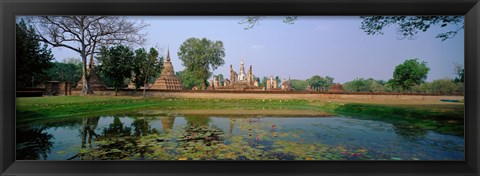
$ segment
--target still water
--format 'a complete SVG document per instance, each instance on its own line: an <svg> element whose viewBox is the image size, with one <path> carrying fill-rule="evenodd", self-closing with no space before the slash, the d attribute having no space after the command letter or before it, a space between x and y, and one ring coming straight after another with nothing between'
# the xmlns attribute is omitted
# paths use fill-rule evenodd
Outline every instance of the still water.
<svg viewBox="0 0 480 176"><path fill-rule="evenodd" d="M114 116L109 115L92 118L79 118L75 120L46 122L26 127L17 127L17 159L22 160L464 160L464 137L446 135L405 125L392 124L376 121L358 119L351 117L276 117L254 116L245 117L197 116L156 116L152 117Z"/></svg>

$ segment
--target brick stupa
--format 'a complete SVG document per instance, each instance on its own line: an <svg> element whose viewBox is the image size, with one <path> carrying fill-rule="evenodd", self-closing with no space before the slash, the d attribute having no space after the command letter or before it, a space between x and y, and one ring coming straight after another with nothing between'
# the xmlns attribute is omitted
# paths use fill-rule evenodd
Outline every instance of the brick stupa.
<svg viewBox="0 0 480 176"><path fill-rule="evenodd" d="M165 62L164 63L164 67L163 69L160 77L156 79L156 80L150 88L150 89L167 90L182 90L182 86L180 81L175 75L175 73L170 58L169 50L167 50L167 57Z"/></svg>
<svg viewBox="0 0 480 176"><path fill-rule="evenodd" d="M330 87L328 92L331 93L345 93L345 92L342 85L337 83L338 84L334 84L330 85Z"/></svg>

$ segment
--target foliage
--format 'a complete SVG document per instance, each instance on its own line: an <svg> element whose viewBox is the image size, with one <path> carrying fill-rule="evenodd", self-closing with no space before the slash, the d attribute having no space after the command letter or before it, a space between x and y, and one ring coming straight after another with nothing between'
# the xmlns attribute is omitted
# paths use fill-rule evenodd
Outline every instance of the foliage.
<svg viewBox="0 0 480 176"><path fill-rule="evenodd" d="M367 79L361 78L357 78L352 81L347 82L342 85L344 90L347 92L382 92L385 90L384 85L385 85L385 81L381 80L375 80L372 78Z"/></svg>
<svg viewBox="0 0 480 176"><path fill-rule="evenodd" d="M454 80L455 82L459 82L464 83L464 72L465 72L463 67L461 65L457 64L455 64L455 72L457 75L457 76Z"/></svg>
<svg viewBox="0 0 480 176"><path fill-rule="evenodd" d="M382 30L387 27L393 25L397 25L397 32L401 34L402 38L406 38L413 39L418 32L425 32L433 26L438 25L443 28L449 26L455 25L456 29L443 33L437 34L439 35L435 36L443 41L454 37L458 32L464 28L463 16L362 16L363 21L362 24L361 29L369 35L383 34Z"/></svg>
<svg viewBox="0 0 480 176"><path fill-rule="evenodd" d="M224 84L224 78L223 74L219 74L218 76L217 74L217 80L218 80L220 85L223 86Z"/></svg>
<svg viewBox="0 0 480 176"><path fill-rule="evenodd" d="M40 83L47 80L46 70L52 67L51 60L53 60L53 56L51 53L51 49L48 49L45 43L42 47L42 43L38 41L37 32L31 25L27 26L25 21L22 19L16 26L16 81L17 87L30 87Z"/></svg>
<svg viewBox="0 0 480 176"><path fill-rule="evenodd" d="M134 62L133 69L133 75L131 80L130 81L134 83L135 89L139 89L140 87L145 85L145 74L146 76L145 69L149 66L147 62L147 53L145 49L144 48L140 48L134 51L135 54L133 64Z"/></svg>
<svg viewBox="0 0 480 176"><path fill-rule="evenodd" d="M224 64L225 50L223 46L223 42L219 41L212 41L208 39L204 38L201 39L197 38L190 38L181 44L178 53L179 58L182 62L182 65L187 68L183 72L189 72L186 74L192 77L190 79L196 80L193 83L197 83L198 81L202 81L202 84L196 85L202 89L206 89L207 79L211 77L212 73L209 69L216 70L220 66Z"/></svg>
<svg viewBox="0 0 480 176"><path fill-rule="evenodd" d="M463 93L464 89L463 84L464 83L452 81L451 79L438 79L440 80L435 80L431 82L421 84L413 89L418 92L434 94L459 94Z"/></svg>
<svg viewBox="0 0 480 176"><path fill-rule="evenodd" d="M116 91L116 96L119 89L125 87L125 79L130 78L132 73L132 69L134 61L134 54L129 48L125 46L119 45L108 49L102 46L100 56L98 59L101 63L100 67L100 71L112 80L114 87Z"/></svg>
<svg viewBox="0 0 480 176"><path fill-rule="evenodd" d="M405 91L409 90L414 86L418 85L422 83L426 80L428 72L430 71L430 69L425 61L419 62L419 60L415 58L416 59L409 59L407 60L402 64L397 65L395 68L392 79L388 81L388 84L395 88L400 88Z"/></svg>
<svg viewBox="0 0 480 176"><path fill-rule="evenodd" d="M142 86L145 86L145 83L153 83L158 75L160 75L162 70L163 70L163 57L159 58L158 59L159 54L157 50L153 48L150 48L149 52L147 53L144 48L140 48L136 50L135 51L135 55L133 73L133 81L136 89L138 89Z"/></svg>
<svg viewBox="0 0 480 176"><path fill-rule="evenodd" d="M23 129L25 128L16 128L16 160L37 160L42 159L47 160L47 154L51 152L51 149L54 143L51 141L54 136L50 134L45 131L45 127L41 127L37 128L33 127L34 128Z"/></svg>
<svg viewBox="0 0 480 176"><path fill-rule="evenodd" d="M187 89L191 89L195 86L201 85L204 82L201 80L193 78L195 77L190 72L183 70L184 71L180 71L176 72L176 77L180 79L183 87Z"/></svg>
<svg viewBox="0 0 480 176"><path fill-rule="evenodd" d="M315 75L308 79L307 80L307 81L312 88L323 88L325 91L329 89L330 85L334 83L333 82L334 78L328 76L324 77L317 75Z"/></svg>
<svg viewBox="0 0 480 176"><path fill-rule="evenodd" d="M93 68L94 64L93 63L94 54L98 52L98 46L108 47L109 45L128 44L143 44L145 41L145 34L140 33L140 31L148 26L148 25L142 23L138 24L127 17L123 16L36 16L32 17L29 17L30 22L37 28L39 32L38 39L49 44L53 47L63 47L79 53L82 60L82 79L83 85L82 92L85 94L94 94L89 84L89 78L90 76L87 71L87 57L90 56L89 67Z"/></svg>
<svg viewBox="0 0 480 176"><path fill-rule="evenodd" d="M291 84L293 88L293 89L298 90L306 90L309 84L306 80L301 80L294 79L290 80Z"/></svg>
<svg viewBox="0 0 480 176"><path fill-rule="evenodd" d="M277 87L281 87L282 82L279 76L275 76L275 79L277 83Z"/></svg>
<svg viewBox="0 0 480 176"><path fill-rule="evenodd" d="M254 27L259 25L261 20L267 17L261 16L248 16L243 19L243 20L239 22L239 24L246 25L244 28L244 30L253 29ZM297 16L285 16L285 17L283 20L284 23L289 24L294 24L297 19Z"/></svg>
<svg viewBox="0 0 480 176"><path fill-rule="evenodd" d="M81 67L81 63L75 62L79 60L65 60L62 62L53 62L53 67L47 70L48 77L52 80L54 80L68 83L72 84L69 86L73 87L76 87L76 85L80 79L82 74Z"/></svg>
<svg viewBox="0 0 480 176"><path fill-rule="evenodd" d="M265 86L267 86L267 82L268 78L265 76L263 76L260 83L259 82L259 86L267 87Z"/></svg>

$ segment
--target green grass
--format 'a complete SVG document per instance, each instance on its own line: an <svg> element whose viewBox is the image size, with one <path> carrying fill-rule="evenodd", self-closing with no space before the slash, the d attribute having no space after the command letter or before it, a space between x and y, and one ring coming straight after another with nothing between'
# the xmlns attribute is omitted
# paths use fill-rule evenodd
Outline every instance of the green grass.
<svg viewBox="0 0 480 176"><path fill-rule="evenodd" d="M133 110L143 110L147 109L166 110L195 109L246 109L250 110L261 109L279 109L302 110L320 110L317 106L308 105L308 101L302 100L255 100L211 99L173 99L151 98L125 97L109 97L87 96L68 96L64 97L51 97L29 98L17 98L17 119L20 121L26 121L51 119L75 116L95 115L101 113L120 113Z"/></svg>
<svg viewBox="0 0 480 176"><path fill-rule="evenodd" d="M59 96L55 97L17 98L17 123L22 124L38 121L61 119L67 119L106 114L113 115L125 113L130 113L134 110L137 112L150 109L159 110L205 109L234 110L276 109L291 110L303 110L327 112L338 115L351 116L357 118L382 121L394 124L400 128L429 130L433 130L445 134L464 135L464 108L463 103L454 104L428 105L388 105L353 103L329 103L321 101L293 100L281 100L227 99L175 99L128 97L86 96Z"/></svg>

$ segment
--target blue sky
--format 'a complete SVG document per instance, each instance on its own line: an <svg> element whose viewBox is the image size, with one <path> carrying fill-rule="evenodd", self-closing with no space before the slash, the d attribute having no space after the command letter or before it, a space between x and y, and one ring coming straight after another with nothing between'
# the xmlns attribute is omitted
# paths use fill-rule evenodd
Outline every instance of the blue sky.
<svg viewBox="0 0 480 176"><path fill-rule="evenodd" d="M429 31L418 34L414 40L405 39L401 40L393 27L387 28L384 35L369 36L360 29L362 19L358 17L350 16L337 17L319 16L300 16L294 25L282 23L283 17L265 17L254 29L244 30L244 25L238 23L244 17L232 16L213 17L189 16L158 16L156 17L132 17L151 25L144 32L148 32L148 43L143 47L148 48L156 46L160 48L160 53L166 56L166 48L170 47L170 52L175 71L180 71L184 69L177 55L178 47L187 39L192 37L223 41L225 50L225 64L212 72L216 75L220 73L227 77L229 76L229 67L232 63L235 70L239 71L240 61L244 60L246 69L253 64L253 74L259 77L277 75L282 78L301 79L307 79L314 75L334 77L334 82L343 83L350 81L358 77L386 80L391 78L396 65L403 63L406 59L417 58L428 63L431 69L428 75L427 81L438 79L455 77L454 68L455 63L463 65L464 61L464 34L463 30L458 33L455 38L443 41L434 37L445 29L434 27ZM53 48L53 53L56 59L60 61L65 58L70 57L80 58L78 54L65 48Z"/></svg>

